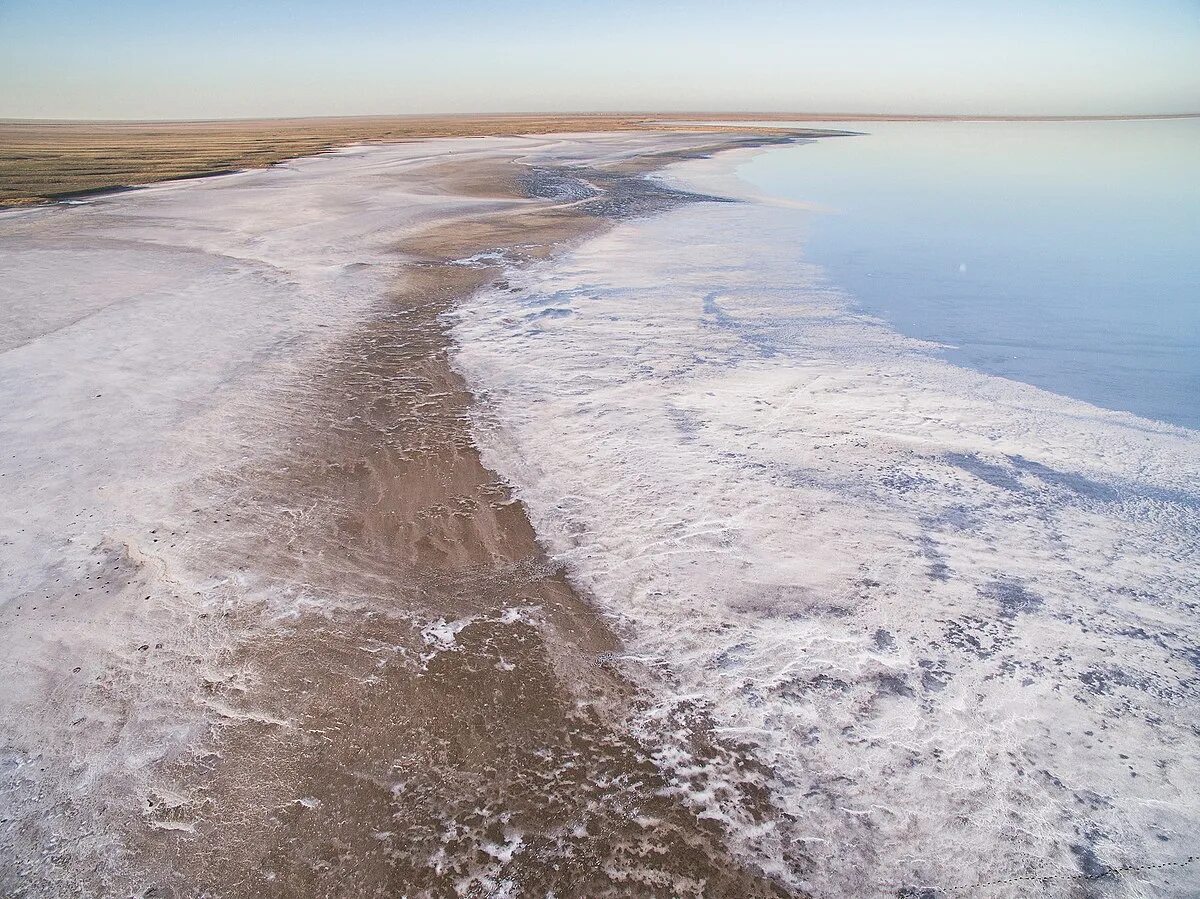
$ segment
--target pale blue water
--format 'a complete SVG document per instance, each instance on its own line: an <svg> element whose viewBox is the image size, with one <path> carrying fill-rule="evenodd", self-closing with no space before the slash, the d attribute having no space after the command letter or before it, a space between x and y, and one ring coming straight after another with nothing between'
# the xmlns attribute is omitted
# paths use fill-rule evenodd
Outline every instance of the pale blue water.
<svg viewBox="0 0 1200 899"><path fill-rule="evenodd" d="M905 334L953 346L945 354L953 361L1115 409L1200 429L1200 120L1088 123L884 123L854 126L868 134L770 149L743 164L737 173L762 193L814 206L808 240L796 251L816 263L867 312L886 319Z"/></svg>

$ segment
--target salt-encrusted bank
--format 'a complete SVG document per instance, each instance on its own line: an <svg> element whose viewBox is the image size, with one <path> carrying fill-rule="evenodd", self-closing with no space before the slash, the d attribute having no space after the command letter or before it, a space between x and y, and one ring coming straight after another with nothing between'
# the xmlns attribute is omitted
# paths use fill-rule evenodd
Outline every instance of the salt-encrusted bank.
<svg viewBox="0 0 1200 899"><path fill-rule="evenodd" d="M484 403L475 423L488 463L511 481L551 554L615 621L657 702L645 720L687 708L705 708L728 738L744 740L767 767L717 770L665 746L658 757L682 796L737 831L742 849L788 883L822 897L900 895L1191 896L1200 888L1200 870L1184 865L1200 839L1197 618L1200 577L1200 435L951 366L923 346L859 315L801 256L804 213L761 202L690 207L619 226L559 260L513 276L505 290L484 292L462 309L456 361ZM729 156L668 169L672 182L728 195L740 191ZM774 822L743 819L743 799L765 784L778 808ZM1093 881L1113 867L1161 867Z"/></svg>
<svg viewBox="0 0 1200 899"><path fill-rule="evenodd" d="M620 216L681 200L637 176L663 154L738 143L735 135L645 133L438 141L354 149L226 178L170 185L0 216L0 894L25 896L100 895L625 895L631 887L669 895L779 896L776 884L731 857L721 832L670 793L645 744L622 723L636 690L600 660L618 653L617 640L541 552L521 505L479 460L466 424L473 396L447 364L446 314L464 294L503 275L495 260L537 257Z"/></svg>

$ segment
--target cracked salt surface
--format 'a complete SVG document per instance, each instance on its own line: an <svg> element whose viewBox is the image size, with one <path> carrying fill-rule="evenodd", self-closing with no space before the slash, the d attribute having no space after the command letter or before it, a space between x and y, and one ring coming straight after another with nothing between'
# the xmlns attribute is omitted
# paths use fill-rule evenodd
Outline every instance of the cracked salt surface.
<svg viewBox="0 0 1200 899"><path fill-rule="evenodd" d="M1065 880L992 885L978 896L1194 896L1200 889L1195 866L1085 882L1074 878L1125 865L1179 862L1200 844L1200 657L1195 648L1200 579L1200 435L949 365L923 345L860 315L799 256L804 211L750 203L691 205L652 219L627 222L552 262L506 275L520 291L484 291L460 311L457 362L484 402L475 422L487 463L514 484L550 552L618 623L656 701L643 722L649 733L676 706L702 706L723 734L750 743L779 813L769 826L754 825L725 788L753 777L736 769L705 771L661 732L659 762L698 809L732 827L740 849L788 884L819 896L918 895L1022 875L1065 875ZM712 193L737 194L728 158L674 166L668 180Z"/></svg>

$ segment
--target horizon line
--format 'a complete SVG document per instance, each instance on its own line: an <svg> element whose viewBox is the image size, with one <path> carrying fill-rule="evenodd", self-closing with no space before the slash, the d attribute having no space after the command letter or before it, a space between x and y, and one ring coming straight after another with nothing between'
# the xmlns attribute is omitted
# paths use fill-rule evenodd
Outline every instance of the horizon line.
<svg viewBox="0 0 1200 899"><path fill-rule="evenodd" d="M792 119L804 121L860 121L1065 122L1160 120L1200 118L1200 111L1177 112L1093 114L896 113L862 112L692 111L561 111L389 113L282 115L180 118L164 118L0 117L0 124L63 125L93 124L100 125L143 124L196 124L273 121L271 122L363 119L445 119L449 118L494 119L574 117L617 118L698 118L708 120L735 118L781 121Z"/></svg>

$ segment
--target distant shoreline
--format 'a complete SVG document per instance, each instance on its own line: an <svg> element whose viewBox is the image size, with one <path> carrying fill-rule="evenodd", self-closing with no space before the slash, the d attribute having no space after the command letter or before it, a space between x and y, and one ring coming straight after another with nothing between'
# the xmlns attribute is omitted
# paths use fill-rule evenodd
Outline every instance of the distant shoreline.
<svg viewBox="0 0 1200 899"><path fill-rule="evenodd" d="M0 208L36 205L100 192L268 166L352 144L457 137L509 136L590 131L643 131L737 130L724 122L741 119L769 124L793 121L820 122L1060 122L1163 120L1200 117L1200 112L1094 116L1019 116L772 112L697 112L693 113L604 113L476 115L467 114L165 121L0 120Z"/></svg>
<svg viewBox="0 0 1200 899"><path fill-rule="evenodd" d="M176 122L0 122L0 208L27 206L168 181L260 168L354 144L403 142L437 138L510 137L558 133L655 131L704 132L745 131L713 124L664 123L651 116L584 115L558 116L458 116L378 117ZM780 127L779 134L792 133L796 130Z"/></svg>
<svg viewBox="0 0 1200 899"><path fill-rule="evenodd" d="M550 113L518 112L489 114L465 113L326 116L261 116L220 118L144 119L105 119L0 117L0 127L7 125L210 125L217 124L375 122L458 120L470 122L567 119L571 120L606 119L660 121L715 120L738 117L748 120L862 121L873 120L898 121L1108 121L1200 118L1200 111L1188 112L1047 115L1041 114L899 113L847 112L770 112L735 111L731 112L572 112Z"/></svg>

